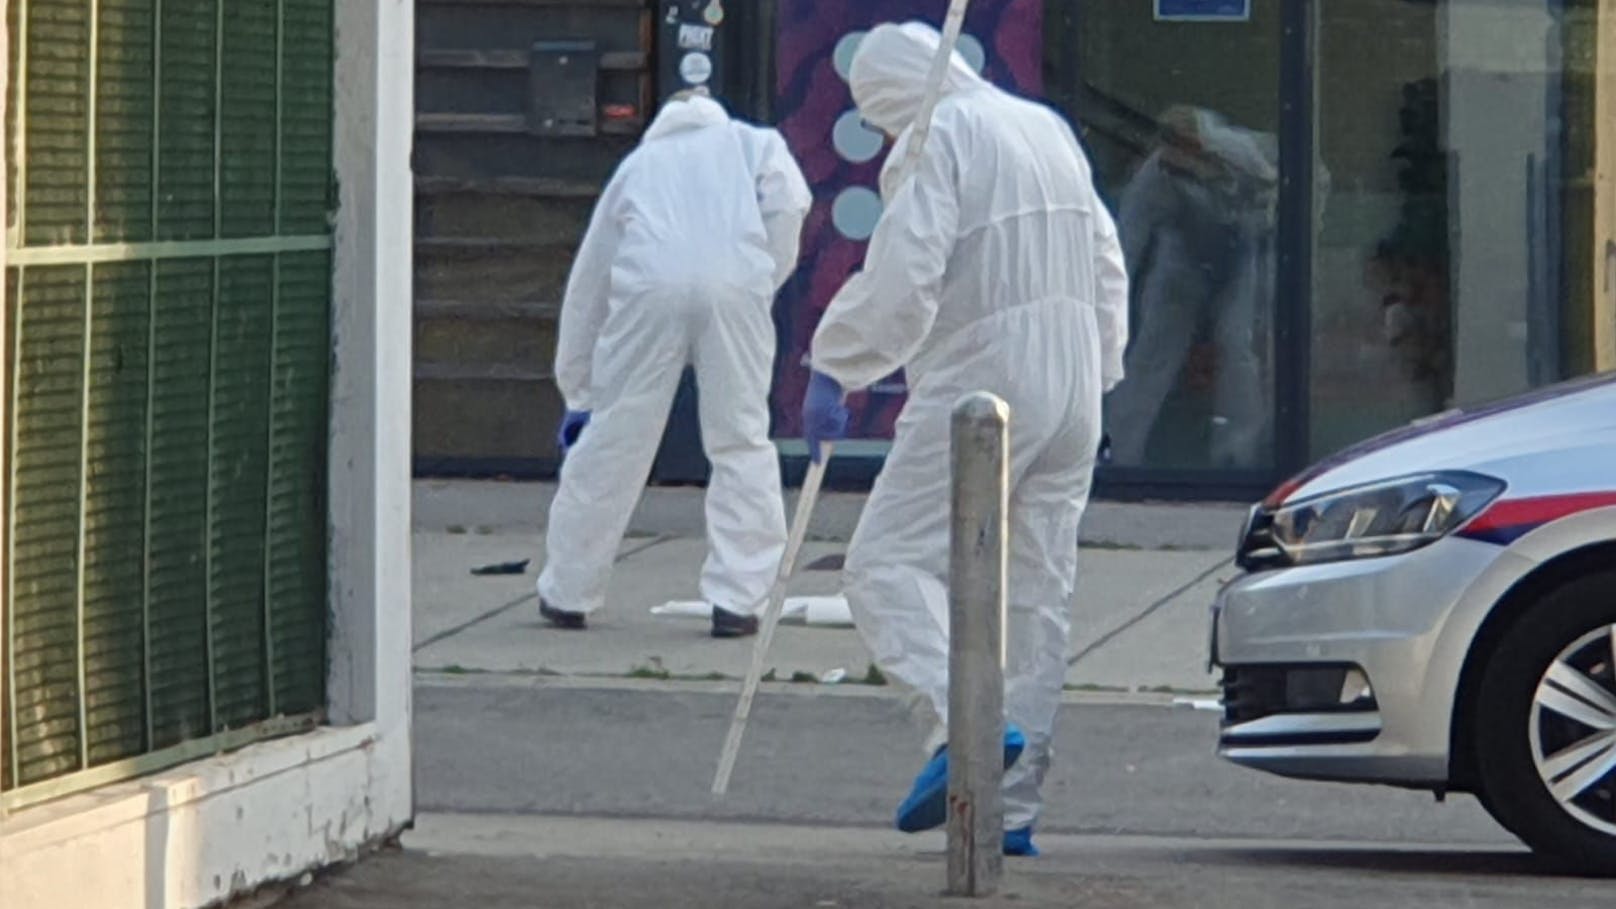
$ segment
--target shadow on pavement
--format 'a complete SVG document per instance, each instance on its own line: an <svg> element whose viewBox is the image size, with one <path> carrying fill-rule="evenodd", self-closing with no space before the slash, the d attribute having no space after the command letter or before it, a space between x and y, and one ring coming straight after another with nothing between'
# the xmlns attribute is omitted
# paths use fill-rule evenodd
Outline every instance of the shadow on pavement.
<svg viewBox="0 0 1616 909"><path fill-rule="evenodd" d="M1419 850L1363 848L1298 848L1294 849L1228 850L1219 853L1224 860L1248 866L1274 866L1297 870L1335 870L1353 872L1367 871L1411 875L1511 878L1588 877L1563 863L1536 855L1523 849L1478 849L1471 851L1444 849Z"/></svg>

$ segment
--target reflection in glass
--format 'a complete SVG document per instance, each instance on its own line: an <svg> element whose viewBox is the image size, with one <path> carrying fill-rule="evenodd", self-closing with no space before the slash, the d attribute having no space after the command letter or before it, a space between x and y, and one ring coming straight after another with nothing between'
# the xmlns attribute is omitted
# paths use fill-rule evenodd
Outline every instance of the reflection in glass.
<svg viewBox="0 0 1616 909"><path fill-rule="evenodd" d="M1117 464L1145 464L1147 448L1167 400L1189 363L1194 343L1204 335L1209 340L1212 399L1207 455L1201 461L1216 467L1255 467L1265 460L1270 411L1258 344L1258 316L1269 311L1274 278L1278 162L1276 137L1235 126L1214 111L1190 106L1172 106L1161 116L1158 147L1142 162L1122 194L1118 222L1133 290L1132 341L1126 360L1127 379L1108 399L1108 424Z"/></svg>
<svg viewBox="0 0 1616 909"><path fill-rule="evenodd" d="M1092 161L1096 184L1118 223L1133 281L1128 375L1106 402L1106 423L1119 476L1133 476L1135 468L1174 473L1212 468L1231 476L1264 476L1275 467L1273 407L1277 187L1281 47L1286 39L1280 0L1252 0L1249 18L1240 21L1182 22L1156 20L1151 2L1063 0L1046 4L1050 42L1046 50L1051 98L1071 119Z"/></svg>
<svg viewBox="0 0 1616 909"><path fill-rule="evenodd" d="M1319 5L1316 173L1327 164L1336 177L1313 247L1310 379L1311 454L1321 457L1375 433L1441 410L1504 397L1589 368L1588 309L1592 293L1594 134L1588 79L1598 19L1593 5L1521 0L1411 4L1385 0Z"/></svg>
<svg viewBox="0 0 1616 909"><path fill-rule="evenodd" d="M1442 409L1452 395L1450 164L1438 63L1441 42L1438 7L1370 0L1359 10L1332 4L1321 10L1318 41L1320 73L1315 167L1327 165L1338 178L1333 188L1315 197L1329 200L1313 243L1310 372L1311 455L1322 456L1385 429Z"/></svg>

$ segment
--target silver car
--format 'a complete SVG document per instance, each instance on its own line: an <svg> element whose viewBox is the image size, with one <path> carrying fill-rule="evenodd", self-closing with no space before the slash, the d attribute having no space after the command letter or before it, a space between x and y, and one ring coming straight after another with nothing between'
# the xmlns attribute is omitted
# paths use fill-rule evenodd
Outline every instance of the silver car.
<svg viewBox="0 0 1616 909"><path fill-rule="evenodd" d="M1288 776L1475 793L1494 817L1533 848L1598 870L1616 869L1616 373L1557 386L1478 410L1445 414L1347 450L1286 483L1252 511L1238 554L1245 573L1222 590L1213 609L1212 661L1223 668L1224 716L1218 750L1231 762Z"/></svg>

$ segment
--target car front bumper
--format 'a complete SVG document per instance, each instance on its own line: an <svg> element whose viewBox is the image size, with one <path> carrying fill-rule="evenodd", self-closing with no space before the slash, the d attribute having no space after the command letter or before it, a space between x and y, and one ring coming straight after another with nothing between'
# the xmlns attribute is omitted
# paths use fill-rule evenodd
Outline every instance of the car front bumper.
<svg viewBox="0 0 1616 909"><path fill-rule="evenodd" d="M1287 776L1436 788L1447 784L1453 705L1463 662L1463 648L1438 646L1452 615L1476 607L1465 602L1466 593L1500 555L1498 546L1452 537L1405 555L1251 573L1224 587L1213 609L1212 661L1224 669L1224 717L1218 752L1231 762Z"/></svg>

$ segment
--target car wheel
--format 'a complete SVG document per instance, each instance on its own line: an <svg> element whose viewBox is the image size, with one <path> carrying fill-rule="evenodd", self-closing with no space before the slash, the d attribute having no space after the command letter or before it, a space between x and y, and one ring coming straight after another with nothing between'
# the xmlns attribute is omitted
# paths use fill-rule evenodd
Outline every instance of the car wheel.
<svg viewBox="0 0 1616 909"><path fill-rule="evenodd" d="M1532 606L1515 622L1487 662L1476 707L1475 740L1483 803L1502 824L1538 852L1570 861L1586 872L1616 872L1616 573L1601 572L1563 585Z"/></svg>
<svg viewBox="0 0 1616 909"><path fill-rule="evenodd" d="M1474 794L1479 803L1490 816L1507 831L1519 839L1520 833L1512 828L1510 819L1503 815L1488 795L1485 789L1478 785L1477 790Z"/></svg>

